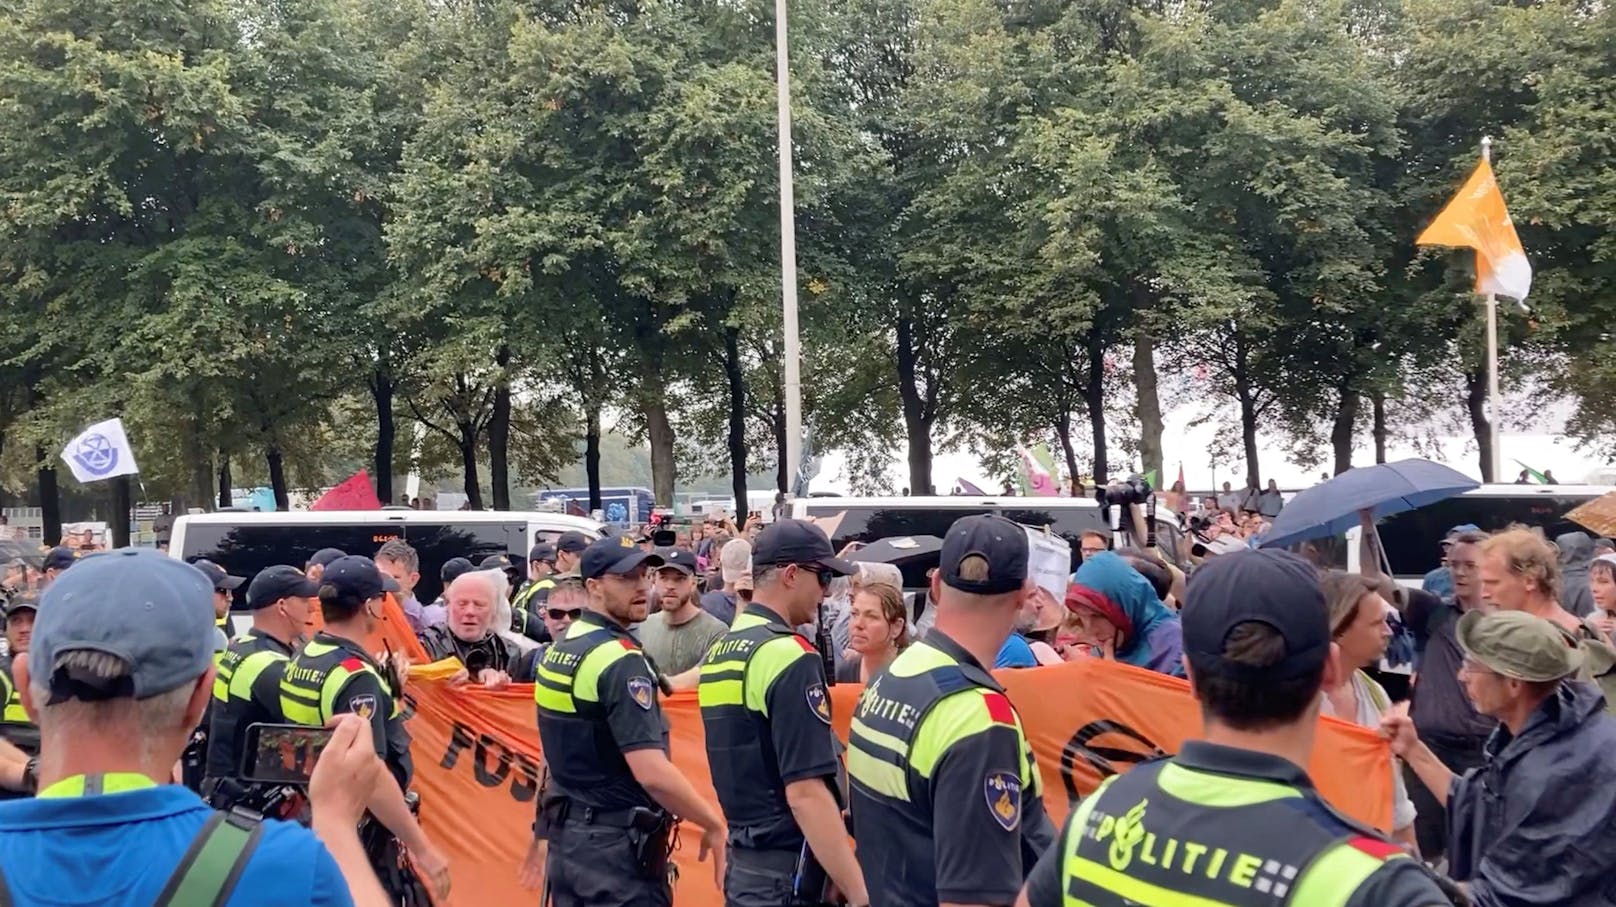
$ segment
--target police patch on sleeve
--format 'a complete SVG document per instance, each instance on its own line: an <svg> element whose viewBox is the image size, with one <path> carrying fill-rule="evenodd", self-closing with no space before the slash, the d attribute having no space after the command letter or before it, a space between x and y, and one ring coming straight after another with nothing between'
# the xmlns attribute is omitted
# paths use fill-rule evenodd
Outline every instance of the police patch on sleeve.
<svg viewBox="0 0 1616 907"><path fill-rule="evenodd" d="M349 703L353 714L364 720L369 720L375 712L377 705L376 696L367 694L353 697Z"/></svg>
<svg viewBox="0 0 1616 907"><path fill-rule="evenodd" d="M648 678L640 677L634 677L627 680L627 690L632 701L641 708L649 711L654 701L654 691L652 683Z"/></svg>
<svg viewBox="0 0 1616 907"><path fill-rule="evenodd" d="M815 682L806 688L806 699L815 716L829 726L832 721L831 711L826 689L823 683Z"/></svg>
<svg viewBox="0 0 1616 907"><path fill-rule="evenodd" d="M1014 831L1018 825L1021 813L1022 789L1020 778L1008 771L989 772L984 778L984 793L989 810L996 822L1007 831Z"/></svg>

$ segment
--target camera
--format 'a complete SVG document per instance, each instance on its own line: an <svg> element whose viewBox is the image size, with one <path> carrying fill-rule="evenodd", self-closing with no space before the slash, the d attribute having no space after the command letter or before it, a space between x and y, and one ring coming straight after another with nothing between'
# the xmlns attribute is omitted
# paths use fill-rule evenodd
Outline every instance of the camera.
<svg viewBox="0 0 1616 907"><path fill-rule="evenodd" d="M1111 483L1096 489L1096 499L1102 507L1114 506L1144 505L1151 497L1153 490L1149 482L1140 474L1132 474L1125 480Z"/></svg>

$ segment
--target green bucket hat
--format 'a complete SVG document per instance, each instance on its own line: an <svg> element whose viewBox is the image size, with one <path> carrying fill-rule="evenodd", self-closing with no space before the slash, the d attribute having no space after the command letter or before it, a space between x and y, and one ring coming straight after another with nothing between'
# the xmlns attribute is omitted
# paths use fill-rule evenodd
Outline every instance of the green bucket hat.
<svg viewBox="0 0 1616 907"><path fill-rule="evenodd" d="M1457 625L1457 641L1467 656L1501 675L1523 681L1543 682L1561 679L1575 673L1582 667L1583 655L1573 639L1549 621L1523 612L1501 611L1485 614L1475 610L1463 615Z"/></svg>

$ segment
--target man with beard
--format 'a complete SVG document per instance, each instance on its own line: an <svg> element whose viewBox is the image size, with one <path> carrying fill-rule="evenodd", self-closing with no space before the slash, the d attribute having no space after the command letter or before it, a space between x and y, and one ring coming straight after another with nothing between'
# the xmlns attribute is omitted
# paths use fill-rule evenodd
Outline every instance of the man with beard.
<svg viewBox="0 0 1616 907"><path fill-rule="evenodd" d="M530 671L523 662L532 657L514 643L496 633L494 628L499 614L500 592L493 576L487 571L475 571L455 579L446 591L448 619L445 624L429 628L419 637L429 657L434 660L450 657L458 658L464 666L463 676L450 682L474 682L490 688L500 688L510 685L513 676L523 676Z"/></svg>
<svg viewBox="0 0 1616 907"><path fill-rule="evenodd" d="M691 552L678 549L663 549L658 552L666 563L656 571L654 589L659 600L660 610L649 615L637 633L646 653L664 674L679 675L699 666L714 643L729 631L725 624L702 609L696 594L694 575L697 568L695 557Z"/></svg>

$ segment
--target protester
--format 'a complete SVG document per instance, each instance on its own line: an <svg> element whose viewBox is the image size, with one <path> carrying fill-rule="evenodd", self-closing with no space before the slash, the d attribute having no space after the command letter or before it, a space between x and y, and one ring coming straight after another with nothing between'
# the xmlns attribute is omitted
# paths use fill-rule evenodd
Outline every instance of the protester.
<svg viewBox="0 0 1616 907"><path fill-rule="evenodd" d="M42 583L50 583L77 562L77 554L70 548L62 546L57 546L50 549L45 555L41 565L42 577Z"/></svg>
<svg viewBox="0 0 1616 907"><path fill-rule="evenodd" d="M1476 907L1605 904L1616 889L1616 824L1610 820L1616 812L1616 721L1604 714L1604 701L1595 687L1572 681L1582 665L1584 650L1567 645L1563 629L1525 611L1501 611L1493 614L1467 613L1459 621L1457 633L1465 658L1461 673L1466 692L1479 711L1501 722L1486 744L1487 763L1456 777L1420 739L1413 723L1400 712L1389 713L1381 724L1394 750L1447 809L1450 837L1449 872L1467 885Z"/></svg>
<svg viewBox="0 0 1616 907"><path fill-rule="evenodd" d="M1080 534L1079 544L1081 556L1085 561L1093 555L1110 550L1110 533L1093 530L1087 530Z"/></svg>
<svg viewBox="0 0 1616 907"><path fill-rule="evenodd" d="M1581 619L1593 614L1594 606L1589 587L1589 566L1593 557L1592 539L1585 533L1578 530L1558 536L1554 545L1558 549L1561 580L1560 603L1565 610Z"/></svg>
<svg viewBox="0 0 1616 907"><path fill-rule="evenodd" d="M719 559L723 589L706 592L701 599L702 608L728 626L732 624L740 601L740 583L744 578L750 588L752 544L744 539L732 539L721 548Z"/></svg>
<svg viewBox="0 0 1616 907"><path fill-rule="evenodd" d="M292 823L214 813L194 792L168 782L172 767L207 706L213 681L214 586L198 569L153 551L127 549L88 556L45 591L28 652L18 656L14 671L41 730L40 798L0 803L0 866L12 904L61 904L68 889L73 903L149 907L193 865L184 857L207 841L226 854L246 850L252 826L262 829L255 845L227 880L211 875L213 890L187 889L191 902L233 905L379 905L388 903L367 864L356 831L364 791L380 776L380 763L366 750L362 724L350 718L340 723L310 782L313 833Z"/></svg>
<svg viewBox="0 0 1616 907"><path fill-rule="evenodd" d="M1450 549L1460 535L1471 533L1480 533L1480 529L1473 524L1462 524L1454 527L1447 532L1440 544L1442 557L1440 565L1424 575L1422 582L1421 589L1444 599L1451 598L1454 594L1454 585L1448 558Z"/></svg>
<svg viewBox="0 0 1616 907"><path fill-rule="evenodd" d="M1596 558L1608 555L1616 555L1616 542L1609 538L1604 537L1594 538L1593 545L1593 553Z"/></svg>
<svg viewBox="0 0 1616 907"><path fill-rule="evenodd" d="M442 590L437 598L430 604L423 608L423 623L427 626L439 626L445 624L448 618L447 591L453 582L461 576L474 572L477 568L469 559L461 557L447 559L440 568L440 581Z"/></svg>
<svg viewBox="0 0 1616 907"><path fill-rule="evenodd" d="M1595 609L1589 619L1592 624L1609 638L1616 637L1616 554L1606 554L1595 558L1590 565L1589 574L1589 586Z"/></svg>
<svg viewBox="0 0 1616 907"><path fill-rule="evenodd" d="M228 626L228 615L233 599L234 591L246 581L243 577L230 575L221 567L211 561L203 559L196 561L193 565L205 575L214 584L215 642L215 650L222 652L229 643Z"/></svg>
<svg viewBox="0 0 1616 907"><path fill-rule="evenodd" d="M1347 907L1434 907L1448 901L1421 864L1371 830L1345 819L1322 800L1305 770L1313 755L1321 691L1334 685L1340 670L1315 569L1298 555L1276 550L1250 550L1215 558L1190 578L1184 610L1183 643L1191 688L1205 722L1202 739L1190 740L1170 759L1148 761L1107 779L1072 811L1059 841L1036 863L1019 904L1043 907L1077 904L1340 905Z"/></svg>
<svg viewBox="0 0 1616 907"><path fill-rule="evenodd" d="M1148 580L1116 554L1106 553L1085 562L1074 575L1064 603L1082 625L1081 635L1095 644L1104 657L1171 676L1183 676L1181 626L1178 617L1160 601Z"/></svg>
<svg viewBox="0 0 1616 907"><path fill-rule="evenodd" d="M1381 686L1363 670L1379 663L1391 638L1387 617L1390 606L1377 590L1376 584L1363 576L1330 570L1321 577L1321 586L1329 616L1332 638L1339 651L1342 669L1336 682L1326 687L1320 712L1372 728L1379 728L1381 717L1392 707L1392 700ZM1410 799L1398 765L1392 766L1393 785L1391 839L1418 855L1414 823L1417 813Z"/></svg>
<svg viewBox="0 0 1616 907"><path fill-rule="evenodd" d="M1058 646L1060 628L1067 615L1064 603L1058 600L1047 590L1040 586L1031 593L1029 606L1033 611L1030 629L1024 633L1035 659L1040 666L1063 664L1065 660Z"/></svg>
<svg viewBox="0 0 1616 907"><path fill-rule="evenodd" d="M503 606L499 570L480 570L459 576L446 591L448 602L448 619L445 624L430 628L419 638L429 659L457 658L461 663L462 669L450 682L454 684L470 682L491 689L500 689L510 685L514 678L531 674L531 667L523 661L532 657L523 649L497 632L499 615Z"/></svg>
<svg viewBox="0 0 1616 907"><path fill-rule="evenodd" d="M397 598L412 631L419 634L434 624L427 624L424 606L417 600L414 591L420 579L419 566L419 556L415 549L401 539L393 539L384 543L378 550L374 559L378 569L395 581L399 587Z"/></svg>
<svg viewBox="0 0 1616 907"><path fill-rule="evenodd" d="M346 553L339 549L328 547L319 550L310 558L305 567L305 573L309 579L318 582L321 578L325 567L335 560L346 556Z"/></svg>
<svg viewBox="0 0 1616 907"><path fill-rule="evenodd" d="M1277 482L1271 478L1268 482L1266 487L1257 497L1255 505L1259 515L1269 521L1278 517L1282 511L1284 506L1283 494L1277 486Z"/></svg>
<svg viewBox="0 0 1616 907"><path fill-rule="evenodd" d="M862 585L852 596L849 629L849 647L857 656L838 663L836 680L840 682L867 683L884 669L909 643L906 612L901 591L897 587L884 583Z"/></svg>
<svg viewBox="0 0 1616 907"><path fill-rule="evenodd" d="M667 548L656 551L664 563L655 573L654 593L660 604L660 610L651 613L639 627L637 634L643 649L657 669L668 675L680 675L699 667L713 644L723 637L730 626L701 608L695 580L696 563L693 553L683 549Z"/></svg>

